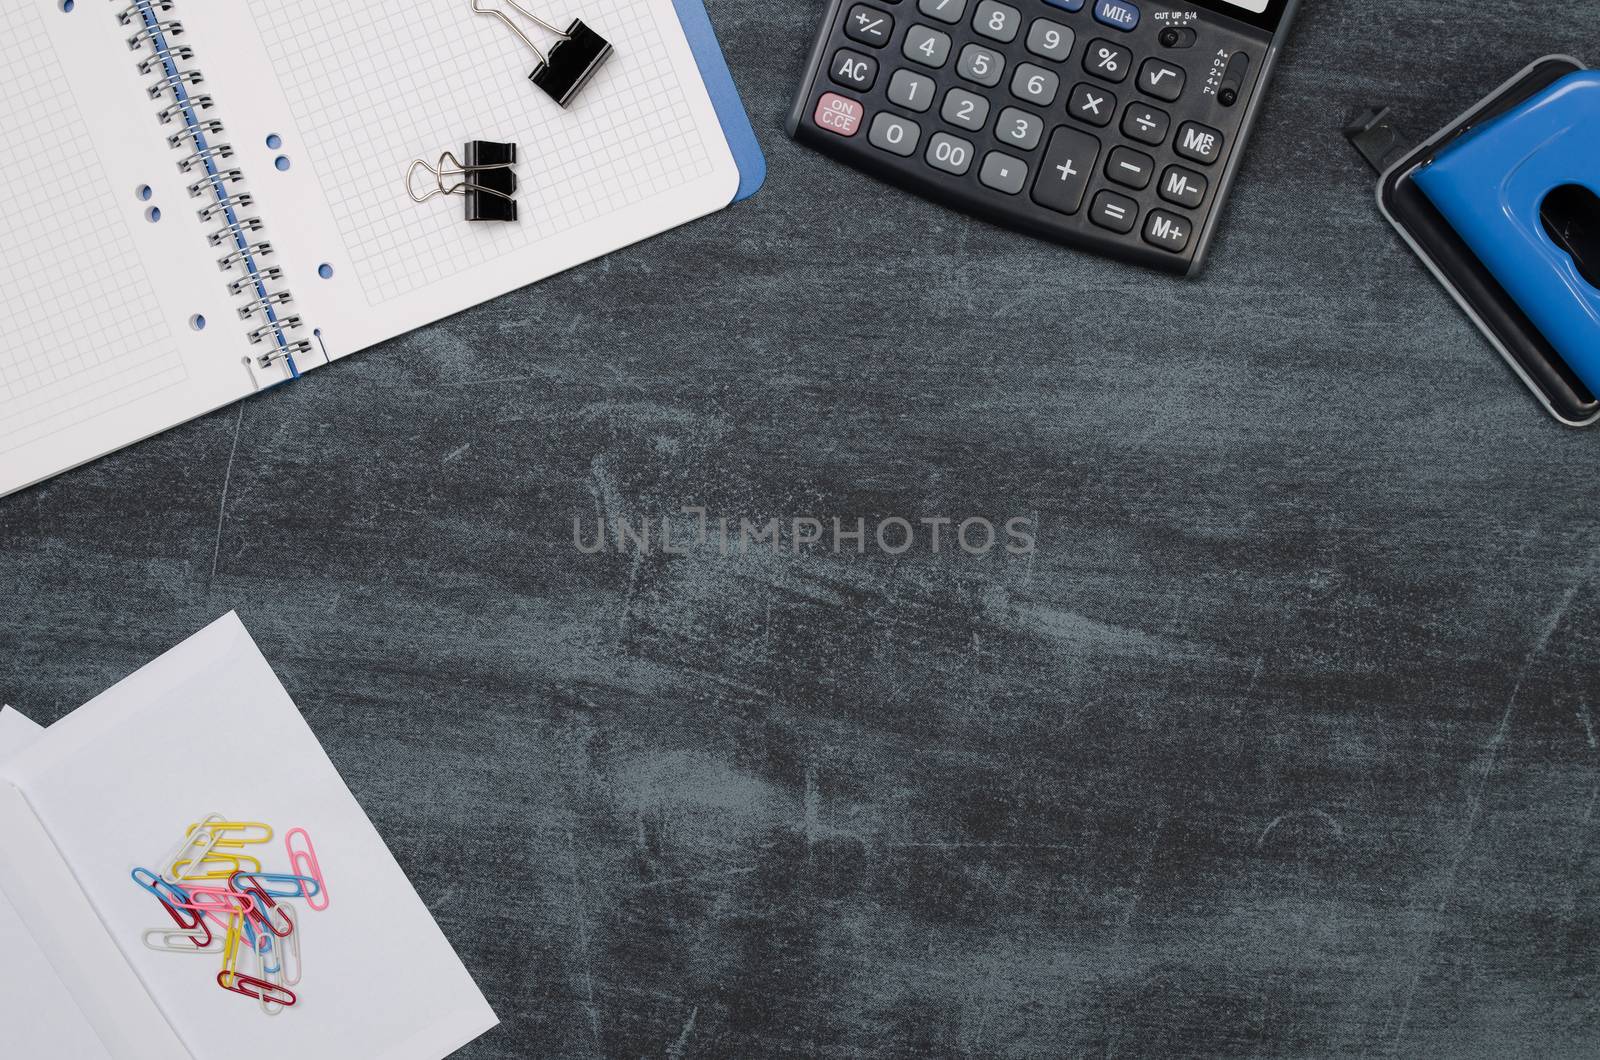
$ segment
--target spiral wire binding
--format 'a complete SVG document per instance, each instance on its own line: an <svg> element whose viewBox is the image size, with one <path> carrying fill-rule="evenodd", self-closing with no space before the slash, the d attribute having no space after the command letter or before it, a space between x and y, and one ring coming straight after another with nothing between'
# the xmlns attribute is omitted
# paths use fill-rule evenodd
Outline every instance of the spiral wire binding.
<svg viewBox="0 0 1600 1060"><path fill-rule="evenodd" d="M198 213L202 223L219 225L207 237L211 246L228 250L218 261L221 271L237 273L227 284L231 295L247 299L238 309L239 319L256 323L246 334L251 345L268 344L268 350L251 358L257 368L269 369L280 363L296 379L300 374L295 358L312 350L311 340L291 337L303 324L301 317L283 308L293 303L291 292L267 287L282 279L282 269L260 263L274 252L271 243L258 237L264 226L259 217L239 214L253 203L250 193L236 190L244 179L241 169L220 164L235 154L230 144L209 139L223 134L223 122L201 115L215 105L212 96L195 90L205 82L200 70L179 66L193 59L193 48L171 42L185 33L181 21L165 17L175 8L174 0L134 0L117 15L120 25L134 28L126 43L132 52L148 46L150 54L136 64L139 74L157 78L146 89L151 100L163 104L156 114L162 126L182 122L182 128L166 137L168 146L186 153L177 164L180 173L195 178L186 186L191 197L211 199Z"/></svg>

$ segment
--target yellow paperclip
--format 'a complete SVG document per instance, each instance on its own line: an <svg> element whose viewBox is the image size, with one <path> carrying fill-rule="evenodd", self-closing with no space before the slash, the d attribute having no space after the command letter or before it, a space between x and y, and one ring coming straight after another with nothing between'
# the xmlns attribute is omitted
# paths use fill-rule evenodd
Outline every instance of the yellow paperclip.
<svg viewBox="0 0 1600 1060"><path fill-rule="evenodd" d="M199 828L204 827L218 837L215 847L235 849L248 845L268 843L273 837L274 832L270 825L259 822L212 821L191 825L188 830L187 835ZM244 833L235 837L229 833Z"/></svg>
<svg viewBox="0 0 1600 1060"><path fill-rule="evenodd" d="M229 922L223 945L223 966L218 980L225 989L231 989L237 972L240 944L243 934L243 914L235 911L230 916Z"/></svg>
<svg viewBox="0 0 1600 1060"><path fill-rule="evenodd" d="M183 872L183 867L193 864L189 861L175 862L172 866L172 872L178 877L179 882L190 881L229 879L235 872L242 871L256 873L261 871L261 862L255 857L245 854L231 854L215 850L200 857L197 869L206 870L196 873ZM215 863L221 867L207 868Z"/></svg>

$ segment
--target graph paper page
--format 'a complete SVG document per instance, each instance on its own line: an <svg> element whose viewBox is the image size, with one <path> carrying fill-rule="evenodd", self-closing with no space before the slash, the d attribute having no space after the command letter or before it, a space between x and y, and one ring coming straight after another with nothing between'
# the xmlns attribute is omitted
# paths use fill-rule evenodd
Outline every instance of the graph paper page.
<svg viewBox="0 0 1600 1060"><path fill-rule="evenodd" d="M168 148L146 87L154 77L141 76L111 4L24 0L8 13L8 57L0 72L0 145L0 186L6 201L0 212L0 496L254 392L255 384L242 361L248 347L215 258L176 164L180 153ZM201 314L214 326L196 332L188 321Z"/></svg>
<svg viewBox="0 0 1600 1060"><path fill-rule="evenodd" d="M614 52L565 110L527 79L537 59L499 19L473 13L468 0L419 0L406 4L329 4L320 0L215 0L185 4L198 39L227 41L228 64L209 77L215 96L227 100L228 122L250 146L251 172L266 164L268 177L253 186L290 275L301 313L318 328L329 356L339 357L726 206L737 187L738 172L671 0L540 0L574 7L552 10L525 3L557 26L579 17L613 44ZM514 222L467 222L460 195L413 203L402 178L411 159L461 151L472 138L516 143L519 219ZM530 23L525 28L541 47L554 42L551 34Z"/></svg>

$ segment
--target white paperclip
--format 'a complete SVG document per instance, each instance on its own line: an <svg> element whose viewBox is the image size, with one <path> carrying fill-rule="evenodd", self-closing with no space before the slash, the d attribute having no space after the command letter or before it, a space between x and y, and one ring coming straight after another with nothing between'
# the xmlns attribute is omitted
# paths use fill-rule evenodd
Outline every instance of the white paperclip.
<svg viewBox="0 0 1600 1060"><path fill-rule="evenodd" d="M214 933L210 935L210 940L203 946L194 945L204 936L200 931L188 931L172 928L158 928L145 931L143 937L144 945L150 949L163 952L186 954L216 954L222 947L221 941Z"/></svg>
<svg viewBox="0 0 1600 1060"><path fill-rule="evenodd" d="M280 959L269 972L264 950L275 950L273 937L269 934L259 937L254 948L260 981L281 990L283 986L282 963ZM263 1013L273 1017L280 1014L286 1006L279 1002L268 999L266 990L260 990L258 994L258 1003Z"/></svg>
<svg viewBox="0 0 1600 1060"><path fill-rule="evenodd" d="M300 939L301 925L290 906L284 903L281 907L284 916L291 926L290 934L281 940L282 945L274 944L278 952L283 986L292 988L300 983L303 970Z"/></svg>
<svg viewBox="0 0 1600 1060"><path fill-rule="evenodd" d="M181 840L162 863L161 878L172 884L180 884L200 877L175 874L175 866L181 862L186 862L191 872L197 871L203 875L200 864L217 846L222 836L205 827L209 822L224 820L221 814L214 813L209 815ZM192 849L193 857L188 856Z"/></svg>

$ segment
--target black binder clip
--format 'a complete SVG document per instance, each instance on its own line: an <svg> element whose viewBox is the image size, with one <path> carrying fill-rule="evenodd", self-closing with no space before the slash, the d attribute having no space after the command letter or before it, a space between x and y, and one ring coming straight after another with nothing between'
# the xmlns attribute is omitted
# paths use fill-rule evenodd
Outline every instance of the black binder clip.
<svg viewBox="0 0 1600 1060"><path fill-rule="evenodd" d="M603 62L613 52L610 43L579 19L574 18L564 32L511 0L500 1L559 38L545 52L528 35L501 10L483 5L483 0L471 0L473 12L498 18L518 36L540 60L528 78L563 108L567 107L579 90L590 81Z"/></svg>
<svg viewBox="0 0 1600 1060"><path fill-rule="evenodd" d="M435 166L420 158L412 160L406 171L405 180L407 193L415 202L422 203L436 196L459 194L465 197L465 218L469 221L516 221L518 216L514 194L517 188L517 179L513 170L516 160L516 144L477 140L467 142L464 147L465 163L449 151L443 153ZM434 177L435 186L419 196L413 184L413 175L420 167ZM461 178L451 183L446 182L451 178Z"/></svg>

